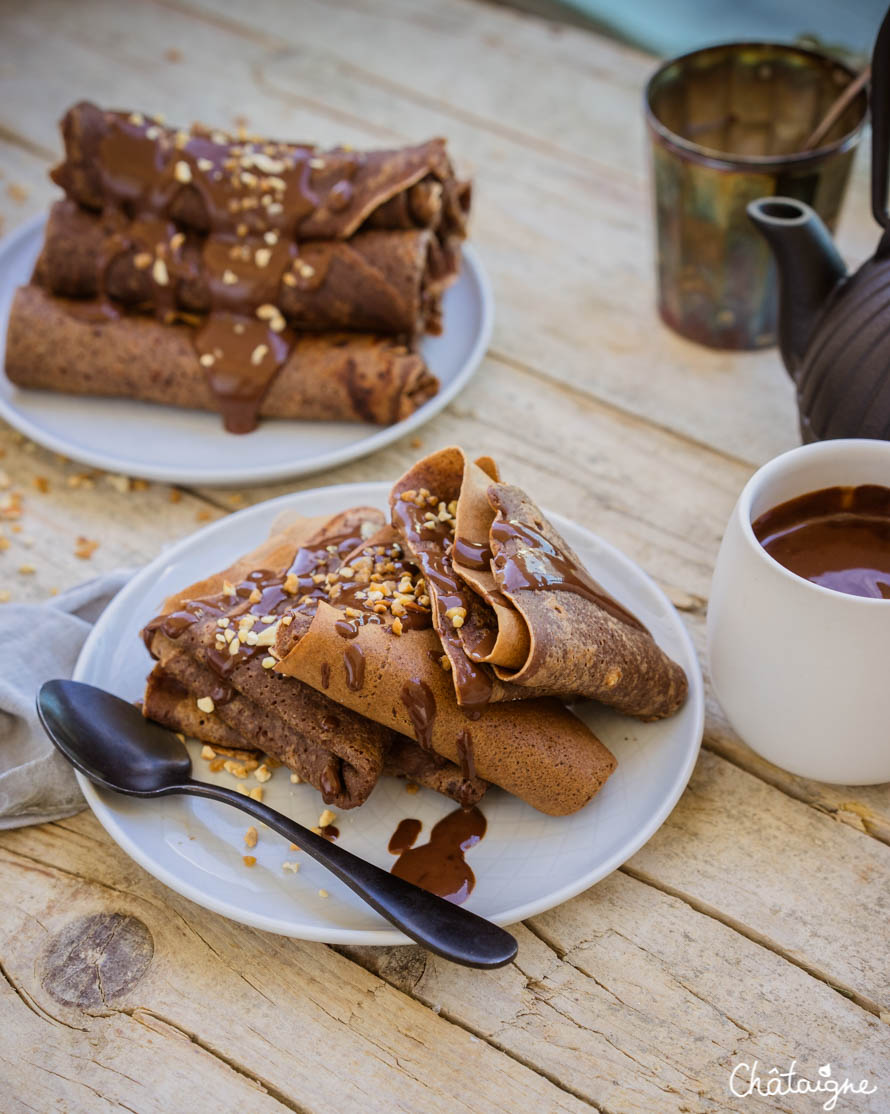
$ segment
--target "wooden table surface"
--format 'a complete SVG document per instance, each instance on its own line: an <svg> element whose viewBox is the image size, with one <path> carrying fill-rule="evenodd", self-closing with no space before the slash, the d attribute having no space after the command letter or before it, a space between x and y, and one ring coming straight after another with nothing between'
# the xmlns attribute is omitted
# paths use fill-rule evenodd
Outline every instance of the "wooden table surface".
<svg viewBox="0 0 890 1114"><path fill-rule="evenodd" d="M704 745L687 792L659 833L621 869L582 896L518 926L518 961L494 974L460 970L415 948L336 948L263 934L213 915L162 887L116 847L89 813L0 836L0 1110L40 1112L413 1112L696 1112L822 1109L815 1096L733 1098L728 1075L740 1061L809 1074L829 1062L835 1078L868 1079L876 1093L841 1097L837 1110L890 1111L890 788L837 788L791 776L760 760L734 735L710 697ZM792 394L775 351L738 355L695 348L662 328L653 309L652 236L640 96L652 59L603 38L467 0L301 0L145 0L130 4L36 0L0 11L0 213L7 232L46 207L56 193L45 173L59 153L57 118L77 98L271 134L367 147L443 135L476 184L473 238L493 279L498 316L491 351L469 389L420 432L424 451L455 442L496 456L507 476L625 550L667 589L702 651L707 592L719 541L734 499L755 466L797 442ZM146 562L169 543L237 506L319 483L393 478L419 454L416 438L319 477L252 490L174 489L97 474L45 452L4 427L0 432L0 589L14 600L41 600L91 574ZM865 158L860 157L841 227L841 249L856 262L871 252L878 235L866 212ZM76 556L79 536L100 542L90 558Z"/></svg>

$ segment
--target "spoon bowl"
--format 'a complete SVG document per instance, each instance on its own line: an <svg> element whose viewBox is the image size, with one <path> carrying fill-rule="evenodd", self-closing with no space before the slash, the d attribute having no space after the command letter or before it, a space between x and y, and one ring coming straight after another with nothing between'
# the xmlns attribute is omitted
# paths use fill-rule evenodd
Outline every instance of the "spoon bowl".
<svg viewBox="0 0 890 1114"><path fill-rule="evenodd" d="M191 762L186 747L174 734L144 718L139 708L92 685L66 680L53 680L43 684L37 699L38 716L54 745L86 777L103 788L135 797L153 797L176 793L195 795L227 803L251 815L326 867L386 919L418 943L449 960L467 966L490 969L510 963L517 953L517 942L508 932L466 909L409 883L345 850L266 805L226 787L191 778Z"/></svg>
<svg viewBox="0 0 890 1114"><path fill-rule="evenodd" d="M95 687L77 682L52 680L42 686L37 704L39 718L55 746L82 773L96 784L110 790L143 797L163 795L185 785L191 779L191 761L186 747L174 734L144 717L138 707Z"/></svg>

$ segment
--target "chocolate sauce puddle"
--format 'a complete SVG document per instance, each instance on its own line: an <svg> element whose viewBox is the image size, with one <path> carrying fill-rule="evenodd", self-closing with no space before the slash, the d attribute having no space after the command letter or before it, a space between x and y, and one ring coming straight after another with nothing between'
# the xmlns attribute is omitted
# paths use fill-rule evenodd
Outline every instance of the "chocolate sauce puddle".
<svg viewBox="0 0 890 1114"><path fill-rule="evenodd" d="M388 845L388 849L391 854L400 855L413 846L422 828L422 821L412 818L404 818L399 823Z"/></svg>
<svg viewBox="0 0 890 1114"><path fill-rule="evenodd" d="M464 854L484 837L487 826L485 817L476 807L469 809L458 809L448 814L432 828L428 843L417 846L410 845L400 853L391 870L393 874L457 904L463 903L475 887L475 875L465 859ZM407 839L411 829L403 828L403 820L390 843L390 850L396 838ZM413 839L420 831L419 822L414 821L418 826Z"/></svg>

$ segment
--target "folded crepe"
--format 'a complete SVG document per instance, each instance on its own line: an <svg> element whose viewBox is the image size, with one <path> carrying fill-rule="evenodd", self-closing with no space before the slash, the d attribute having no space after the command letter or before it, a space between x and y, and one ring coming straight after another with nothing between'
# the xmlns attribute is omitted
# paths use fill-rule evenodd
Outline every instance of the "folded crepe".
<svg viewBox="0 0 890 1114"><path fill-rule="evenodd" d="M324 152L313 146L276 142L253 137L234 139L219 131L195 125L188 131L167 128L157 119L134 113L104 111L86 101L71 107L61 123L66 156L51 176L70 198L89 209L101 210L112 204L132 212L160 214L199 232L235 232L242 223L252 235L274 230L287 239L345 239L364 227L394 229L430 228L448 251L465 235L471 185L456 178L442 139L393 150L359 152L343 147Z"/></svg>
<svg viewBox="0 0 890 1114"><path fill-rule="evenodd" d="M270 669L278 623L288 624L293 617L282 612L294 606L312 609L329 568L335 567L361 539L361 533L380 524L380 513L359 507L329 520L300 520L274 532L269 541L222 572L193 585L167 600L161 614L147 625L143 638L159 664L149 679L143 704L145 715L216 745L257 747L289 767L321 792L325 802L346 810L364 802L383 772L409 777L470 805L485 792L486 785L479 777L464 778L456 766L415 754L410 740L393 741L392 733L297 681L286 681Z"/></svg>
<svg viewBox="0 0 890 1114"><path fill-rule="evenodd" d="M455 697L448 658L431 621L429 584L405 555L391 528L386 528L360 545L326 580L312 614L299 609L286 615L291 621L278 627L275 651L281 661L273 668L286 677L297 678L345 707L404 735L413 735L420 747L459 765L465 777L477 776L495 783L545 813L562 816L583 807L602 786L615 767L615 759L588 727L555 699L542 699L461 707Z"/></svg>
<svg viewBox="0 0 890 1114"><path fill-rule="evenodd" d="M474 705L488 683L491 701L527 696L557 696L565 700L592 699L646 720L674 714L686 699L687 679L682 668L662 651L642 623L593 579L579 558L534 503L518 488L500 483L496 467L489 457L471 463L460 448L448 448L422 459L395 484L391 498L392 518L403 544L423 569L432 604L433 620L451 664L457 699L463 705Z"/></svg>
<svg viewBox="0 0 890 1114"><path fill-rule="evenodd" d="M456 258L445 254L431 229L371 230L345 240L309 241L301 245L272 236L205 235L181 231L167 218L142 214L132 218L116 207L97 213L65 198L52 206L34 279L54 295L72 298L99 298L147 313L161 308L177 315L204 315L215 309L254 315L260 307L276 307L291 328L310 331L343 330L412 337L424 331L441 332L441 294L457 275ZM157 260L163 260L164 272L157 272ZM156 281L156 274L168 280L163 286Z"/></svg>
<svg viewBox="0 0 890 1114"><path fill-rule="evenodd" d="M384 425L403 420L435 394L439 384L419 355L393 339L365 334L277 334L265 322L226 316L199 327L186 324L162 325L151 318L119 314L108 303L56 298L34 284L17 289L10 312L6 350L6 376L20 387L77 394L129 398L221 413L230 432L248 432L260 417L295 419L361 421Z"/></svg>

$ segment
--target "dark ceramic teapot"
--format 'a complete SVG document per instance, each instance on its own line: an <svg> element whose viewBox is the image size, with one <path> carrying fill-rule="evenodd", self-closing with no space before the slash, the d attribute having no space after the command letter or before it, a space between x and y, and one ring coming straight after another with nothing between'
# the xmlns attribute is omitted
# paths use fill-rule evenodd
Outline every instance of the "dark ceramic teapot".
<svg viewBox="0 0 890 1114"><path fill-rule="evenodd" d="M888 166L890 159L890 11L880 29L874 48L870 97L872 121L872 212L884 232L874 256L854 274L849 274L823 222L813 209L798 200L780 197L762 198L748 205L748 215L766 239L774 255L779 277L779 346L784 363L796 384L803 441L845 437L890 439L890 213L887 208Z"/></svg>

